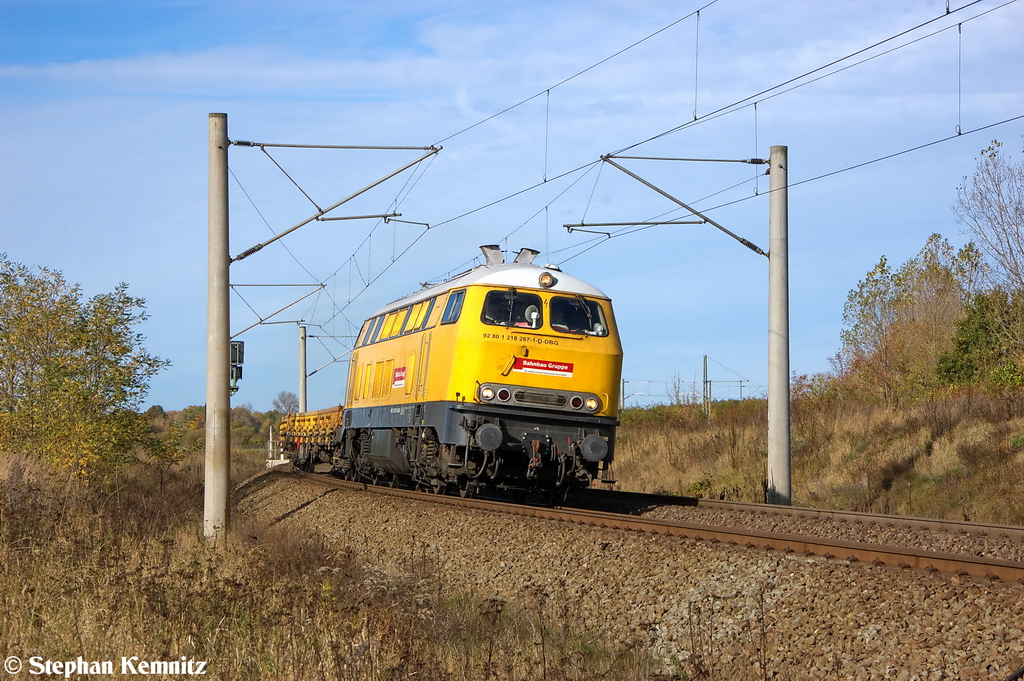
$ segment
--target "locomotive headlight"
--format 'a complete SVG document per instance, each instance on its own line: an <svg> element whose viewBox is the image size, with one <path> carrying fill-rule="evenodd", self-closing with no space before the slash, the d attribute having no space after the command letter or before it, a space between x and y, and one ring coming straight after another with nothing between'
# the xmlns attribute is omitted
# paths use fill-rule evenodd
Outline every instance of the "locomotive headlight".
<svg viewBox="0 0 1024 681"><path fill-rule="evenodd" d="M489 386L485 386L481 388L480 393L482 399L489 401L493 399L495 395L495 392L493 388Z"/></svg>
<svg viewBox="0 0 1024 681"><path fill-rule="evenodd" d="M586 409L590 411L597 411L600 405L599 400L595 398L591 397L586 400L585 405Z"/></svg>
<svg viewBox="0 0 1024 681"><path fill-rule="evenodd" d="M540 286L544 288L549 288L553 286L556 282L556 278L549 272L545 272L540 275L538 282Z"/></svg>

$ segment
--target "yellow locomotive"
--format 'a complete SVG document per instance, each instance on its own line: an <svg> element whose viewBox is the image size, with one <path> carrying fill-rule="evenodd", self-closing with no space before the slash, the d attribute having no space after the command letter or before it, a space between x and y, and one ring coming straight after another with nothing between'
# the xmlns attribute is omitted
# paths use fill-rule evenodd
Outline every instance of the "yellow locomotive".
<svg viewBox="0 0 1024 681"><path fill-rule="evenodd" d="M344 407L286 417L281 426L281 443L298 467L312 470L317 462L331 463L334 472L347 478L395 484L409 481L442 493L453 485L466 497L484 488L563 490L611 478L622 356L610 300L600 290L551 266L533 265L537 251L522 249L512 263L506 263L498 246L483 246L486 264L387 305L363 323L353 350Z"/></svg>

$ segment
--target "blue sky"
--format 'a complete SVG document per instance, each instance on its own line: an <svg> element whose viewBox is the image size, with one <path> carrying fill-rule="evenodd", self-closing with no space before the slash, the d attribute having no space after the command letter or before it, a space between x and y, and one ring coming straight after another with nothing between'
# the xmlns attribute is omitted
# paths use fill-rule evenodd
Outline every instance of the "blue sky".
<svg viewBox="0 0 1024 681"><path fill-rule="evenodd" d="M401 212L411 224L364 221L313 223L231 268L234 284L325 284L324 290L265 324L247 332L245 378L234 401L265 410L280 390L297 390L297 319L311 324L310 371L344 355L346 338L366 315L426 282L471 265L482 243L531 248L612 296L623 337L627 391L642 390L632 403L666 399L667 384L699 380L703 355L710 355L712 380L746 379L745 394L765 391L767 262L708 226L660 226L591 244L592 235L566 232L562 224L686 217L668 201L597 159L680 126L678 131L633 148L629 155L728 159L767 157L771 145L789 146L792 369L801 374L823 371L838 348L845 296L882 255L902 264L936 231L958 246L966 241L951 213L957 187L992 138L1020 158L1024 120L970 132L1023 114L1024 4L991 0L946 3L940 0L832 2L721 0L710 3L644 1L475 3L455 1L352 3L288 2L89 2L0 0L0 251L16 262L59 269L89 295L109 291L122 280L147 301L146 347L173 364L153 381L148 402L172 409L205 402L207 114L227 112L230 138L270 143L443 146L438 156L340 208L337 216ZM762 248L768 248L768 180L750 165L629 161L623 164ZM231 147L231 252L237 253L312 215L315 208L259 149ZM318 206L328 206L416 157L417 152L267 149ZM248 286L232 297L234 333L311 289ZM309 378L311 409L341 402L346 364L337 361ZM835 175L821 176L948 137L954 139ZM778 85L865 49L869 50L780 89ZM714 391L735 398L736 386L722 383Z"/></svg>

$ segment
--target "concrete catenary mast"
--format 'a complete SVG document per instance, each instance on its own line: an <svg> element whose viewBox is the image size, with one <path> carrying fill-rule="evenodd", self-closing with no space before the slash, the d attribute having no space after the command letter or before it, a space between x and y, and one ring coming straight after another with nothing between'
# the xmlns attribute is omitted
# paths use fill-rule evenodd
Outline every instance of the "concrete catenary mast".
<svg viewBox="0 0 1024 681"><path fill-rule="evenodd" d="M790 389L788 257L788 146L772 146L770 153L770 199L769 288L768 388L768 432L767 503L791 505L790 416Z"/></svg>
<svg viewBox="0 0 1024 681"><path fill-rule="evenodd" d="M228 215L228 158L227 113L210 113L209 118L208 258L208 295L206 409L204 519L204 536L214 541L226 530L228 521L228 496L230 472L230 330Z"/></svg>

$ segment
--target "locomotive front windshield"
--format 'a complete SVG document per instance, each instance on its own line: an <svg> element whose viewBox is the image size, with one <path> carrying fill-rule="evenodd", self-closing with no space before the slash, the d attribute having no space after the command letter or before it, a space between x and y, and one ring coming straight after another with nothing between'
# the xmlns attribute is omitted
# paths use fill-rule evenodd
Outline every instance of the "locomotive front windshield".
<svg viewBox="0 0 1024 681"><path fill-rule="evenodd" d="M589 335L603 337L608 335L608 326L604 316L603 308L597 301L586 299L579 295L573 297L565 296L553 296L550 302L550 323L553 330L565 333L580 335Z"/></svg>
<svg viewBox="0 0 1024 681"><path fill-rule="evenodd" d="M608 335L608 326L603 308L599 302L587 299L578 294L574 296L560 295L553 296L546 305L539 295L510 289L489 291L485 298L481 318L484 324L531 329L540 329L544 324L544 307L548 307L548 322L552 330L565 334L604 337Z"/></svg>
<svg viewBox="0 0 1024 681"><path fill-rule="evenodd" d="M485 324L512 327L536 329L540 328L543 322L542 314L543 304L540 296L530 293L519 292L514 289L488 291L485 299L481 319Z"/></svg>

